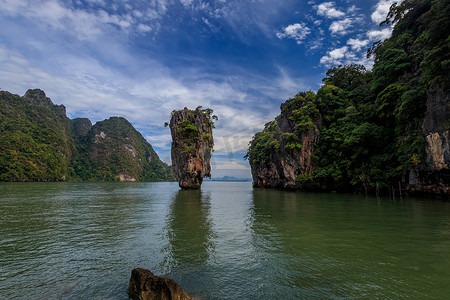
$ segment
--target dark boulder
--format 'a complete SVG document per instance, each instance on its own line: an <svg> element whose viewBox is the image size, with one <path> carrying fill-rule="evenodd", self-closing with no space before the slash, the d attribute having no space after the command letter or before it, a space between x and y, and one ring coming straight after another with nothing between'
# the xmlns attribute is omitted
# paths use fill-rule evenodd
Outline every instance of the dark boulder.
<svg viewBox="0 0 450 300"><path fill-rule="evenodd" d="M150 270L139 268L137 268L132 270L128 291L130 297L136 300L186 300L191 299L185 291L180 286L180 285L170 278L164 278L156 276Z"/></svg>

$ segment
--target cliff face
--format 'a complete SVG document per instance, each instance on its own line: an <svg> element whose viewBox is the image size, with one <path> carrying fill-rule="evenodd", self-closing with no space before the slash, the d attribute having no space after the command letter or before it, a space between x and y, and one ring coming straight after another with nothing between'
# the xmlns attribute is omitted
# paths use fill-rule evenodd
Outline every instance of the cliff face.
<svg viewBox="0 0 450 300"><path fill-rule="evenodd" d="M439 171L450 168L450 151L449 142L450 120L450 102L449 91L445 91L439 86L435 85L427 100L427 108L422 128L427 143L426 148L426 154L425 171Z"/></svg>
<svg viewBox="0 0 450 300"><path fill-rule="evenodd" d="M422 127L422 131L425 138L425 161L414 170L410 171L409 189L415 192L441 194L450 194L450 107L449 90L446 91L435 83L432 87L432 91L427 98L426 111Z"/></svg>
<svg viewBox="0 0 450 300"><path fill-rule="evenodd" d="M275 121L267 123L265 130L261 133L256 134L254 140L251 142L249 150L249 160L251 167L254 187L272 187L294 189L303 189L307 187L305 182L310 174L314 171L314 167L311 161L311 156L314 151L315 143L319 140L320 134L321 119L319 114L313 103L308 99L310 95L303 93L287 101L281 105L281 113Z"/></svg>
<svg viewBox="0 0 450 300"><path fill-rule="evenodd" d="M170 127L173 143L172 141L171 155L174 172L181 188L186 189L200 189L204 177L211 177L211 169L210 165L211 153L214 143L212 133L213 124L208 115L198 108L195 110L191 110L184 108L183 110L175 111L172 115L170 122Z"/></svg>
<svg viewBox="0 0 450 300"><path fill-rule="evenodd" d="M71 120L66 116L66 111L64 105L54 105L42 90L36 89L27 91L23 97L0 91L0 181L53 181L76 180L90 181L94 180L147 181L175 180L174 175L170 167L161 161L149 143L133 127L126 119L116 117L97 123L93 126L88 119L82 118Z"/></svg>

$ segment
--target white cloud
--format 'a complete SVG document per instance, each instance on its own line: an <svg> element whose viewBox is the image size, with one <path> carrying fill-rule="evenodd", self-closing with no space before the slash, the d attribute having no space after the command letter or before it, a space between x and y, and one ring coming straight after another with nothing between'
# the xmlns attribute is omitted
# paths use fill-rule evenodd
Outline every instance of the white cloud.
<svg viewBox="0 0 450 300"><path fill-rule="evenodd" d="M145 24L139 24L137 27L137 31L141 32L142 33L146 33L151 31L152 29L153 28Z"/></svg>
<svg viewBox="0 0 450 300"><path fill-rule="evenodd" d="M186 7L188 7L192 5L193 1L194 0L180 0L181 4Z"/></svg>
<svg viewBox="0 0 450 300"><path fill-rule="evenodd" d="M354 13L360 10L359 9L357 6L353 5L351 5L351 6L347 8L347 12L350 13Z"/></svg>
<svg viewBox="0 0 450 300"><path fill-rule="evenodd" d="M251 169L247 166L240 164L239 161L238 161L234 159L224 159L226 160L216 158L215 161L215 162L212 167L212 169L216 169L221 170L219 169L232 170L249 170Z"/></svg>
<svg viewBox="0 0 450 300"><path fill-rule="evenodd" d="M386 28L379 30L371 30L367 32L367 35L370 41L379 41L379 40L383 41L391 36L392 30L392 28L388 27L390 28Z"/></svg>
<svg viewBox="0 0 450 300"><path fill-rule="evenodd" d="M318 49L320 49L323 45L324 38L318 38L311 40L308 44L308 50L312 51Z"/></svg>
<svg viewBox="0 0 450 300"><path fill-rule="evenodd" d="M341 65L358 64L364 65L367 69L371 68L373 64L373 60L366 57L365 53L356 53L350 50L347 46L343 46L343 47L331 50L327 52L327 54L320 59L320 63L328 68L335 66Z"/></svg>
<svg viewBox="0 0 450 300"><path fill-rule="evenodd" d="M345 14L345 13L335 8L335 4L336 5L334 2L324 2L324 3L317 5L317 14L328 18L340 18L346 15Z"/></svg>
<svg viewBox="0 0 450 300"><path fill-rule="evenodd" d="M378 24L382 22L386 19L388 13L391 6L395 2L399 3L403 2L400 0L378 0L380 1L376 4L375 9L371 16L372 21Z"/></svg>
<svg viewBox="0 0 450 300"><path fill-rule="evenodd" d="M369 44L369 40L366 39L364 40L357 39L351 38L347 41L347 44L354 50L359 51L363 48L367 46Z"/></svg>
<svg viewBox="0 0 450 300"><path fill-rule="evenodd" d="M251 178L251 171L249 167L248 162L243 161L241 162L247 164L244 166L237 166L233 162L229 163L226 161L219 158L213 154L211 161L211 166L212 168L211 172L212 178L219 178L225 176L233 176L239 178ZM227 169L228 166L232 169Z"/></svg>
<svg viewBox="0 0 450 300"><path fill-rule="evenodd" d="M352 6L346 11L349 15L345 17L340 13L334 16L340 15L339 19L332 22L329 28L331 34L338 35L348 34L350 30L359 33L353 37L348 39L345 45L331 49L320 59L320 64L328 68L339 65L360 64L364 65L367 69L371 69L373 65L373 58L367 58L365 49L371 43L379 40L383 41L391 36L392 31L392 27L387 27L376 29L366 29L367 31L363 33L364 28L356 28L356 23L361 23L363 19L362 15L358 15L358 7ZM373 22L379 23L385 19L389 9L394 0L379 0L371 16ZM331 9L335 7L333 2L324 2L321 11L317 5L318 12L327 17L325 8Z"/></svg>
<svg viewBox="0 0 450 300"><path fill-rule="evenodd" d="M310 34L311 30L307 27L305 23L296 23L288 26L282 29L282 32L278 32L276 35L279 39L288 38L295 39L297 42L297 44L302 44L303 40L307 37L306 36Z"/></svg>
<svg viewBox="0 0 450 300"><path fill-rule="evenodd" d="M349 29L352 25L352 20L349 18L344 18L346 19L335 21L333 21L329 28L332 34L344 35L347 34Z"/></svg>
<svg viewBox="0 0 450 300"><path fill-rule="evenodd" d="M16 5L11 5L12 1L6 0L5 6L6 10L0 11L0 14L5 13L14 16L21 16L33 22L38 26L44 26L58 30L64 30L70 33L77 35L80 39L93 38L97 36L101 33L100 26L100 20L94 15L85 11L67 8L60 4L59 2L51 0L41 2L33 1L34 2L27 1L26 6ZM20 5L26 1L19 1Z"/></svg>
<svg viewBox="0 0 450 300"><path fill-rule="evenodd" d="M110 13L103 9L99 9L83 10L73 7L71 3L66 1L50 0L35 1L27 0L0 0L0 14L16 17L20 17L29 22L31 22L45 30L51 29L62 33L68 36L75 36L80 40L94 40L100 36L116 34L117 30L127 33L135 31L144 33L158 27L156 20L166 13L168 9L168 2L165 0L154 0L149 2L145 10L141 10L137 3L125 4L125 10L118 13ZM95 0L90 2L101 4L104 2ZM153 21L150 25L149 21Z"/></svg>
<svg viewBox="0 0 450 300"><path fill-rule="evenodd" d="M329 57L333 59L334 60L342 59L344 57L348 50L348 47L346 46L342 46L344 47L338 48L328 52Z"/></svg>
<svg viewBox="0 0 450 300"><path fill-rule="evenodd" d="M110 14L103 10L100 10L98 16L98 17L101 22L101 23L108 24L113 24L121 28L122 29L126 29L130 27L135 21L130 15L122 15L124 16L118 15L114 15Z"/></svg>

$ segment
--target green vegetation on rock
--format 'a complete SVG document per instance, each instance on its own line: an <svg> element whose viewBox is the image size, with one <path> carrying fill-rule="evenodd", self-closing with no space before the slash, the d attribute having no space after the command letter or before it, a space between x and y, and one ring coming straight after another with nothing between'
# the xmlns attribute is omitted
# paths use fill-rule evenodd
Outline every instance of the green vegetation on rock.
<svg viewBox="0 0 450 300"><path fill-rule="evenodd" d="M74 167L72 177L77 180L96 180L107 181L122 180L151 181L174 180L173 174L170 168L160 160L153 148L131 124L126 119L119 117L111 117L110 119L98 122L93 126L85 136L80 137L80 143L78 143L78 155L74 156L72 162Z"/></svg>
<svg viewBox="0 0 450 300"><path fill-rule="evenodd" d="M0 136L1 140L0 157L0 181L57 181L67 179L71 154L75 148L73 139L70 134L70 129L68 125L68 119L61 112L65 111L64 107L55 105L39 90L29 90L23 98L5 91L0 91Z"/></svg>
<svg viewBox="0 0 450 300"><path fill-rule="evenodd" d="M123 118L115 117L92 125L90 121L82 118L71 120L67 118L64 106L53 104L42 90L30 90L22 97L4 91L0 91L0 181L61 181L65 180L86 181L107 181L122 180L153 181L171 181L175 179L172 169L160 160L153 148L131 124Z"/></svg>
<svg viewBox="0 0 450 300"><path fill-rule="evenodd" d="M172 112L170 122L170 127L172 138L171 156L175 175L181 188L186 189L200 189L204 177L211 177L211 168L210 164L211 154L213 150L214 142L212 131L214 127L214 120L218 120L217 116L212 115L213 109L202 109L200 105L194 111L187 108Z"/></svg>
<svg viewBox="0 0 450 300"><path fill-rule="evenodd" d="M311 129L320 130L320 138L313 153L314 171L297 174L298 182L314 182L317 187L330 190L368 190L372 188L398 186L398 182L407 183L410 170L431 168L425 165L426 157L426 136L424 121L428 100L440 91L443 95L441 99L448 99L449 81L449 62L450 2L442 0L405 0L399 5L393 5L385 24L395 23L392 37L382 43L377 43L367 52L375 57L374 71L368 71L361 65L340 66L330 69L323 80L324 85L315 94L311 92L303 93L303 97L296 96L297 100L289 100L281 106L281 115L271 122L267 123L263 131L256 133L249 145L247 156L253 169L262 163L272 162L284 158L274 157L278 150L270 146L285 142L285 147L291 149L300 148L302 141L294 139L300 132ZM275 136L280 116L287 116L296 123L280 136ZM437 181L448 181L448 168L440 171ZM450 130L449 121L437 124L441 133ZM322 120L320 127L313 121L319 114ZM445 117L449 110L448 106L442 106L446 112L438 112ZM300 108L296 107L296 101L305 101ZM444 144L447 139L441 134Z"/></svg>

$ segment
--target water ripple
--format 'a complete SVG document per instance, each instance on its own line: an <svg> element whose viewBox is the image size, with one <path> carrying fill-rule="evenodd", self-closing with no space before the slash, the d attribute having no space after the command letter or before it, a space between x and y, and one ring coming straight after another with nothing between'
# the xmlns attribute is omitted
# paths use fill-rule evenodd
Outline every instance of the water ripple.
<svg viewBox="0 0 450 300"><path fill-rule="evenodd" d="M147 268L158 274L174 278L193 296L204 299L382 298L386 299L421 298L445 298L450 292L450 204L409 199L398 202L388 199L379 200L352 195L309 194L257 189L252 190L250 183L228 183L206 182L201 191L179 191L177 183L52 183L0 184L0 269L0 299L128 299L126 292L131 269L135 267Z"/></svg>

